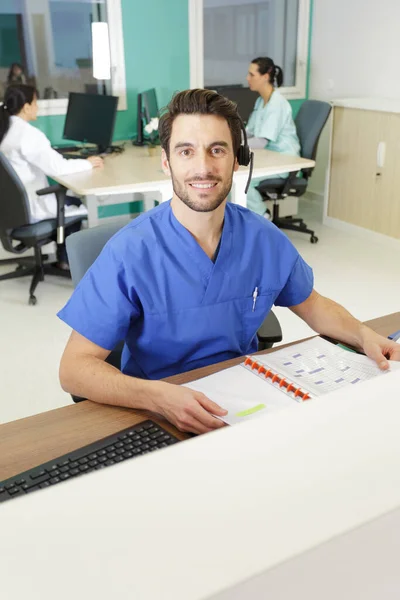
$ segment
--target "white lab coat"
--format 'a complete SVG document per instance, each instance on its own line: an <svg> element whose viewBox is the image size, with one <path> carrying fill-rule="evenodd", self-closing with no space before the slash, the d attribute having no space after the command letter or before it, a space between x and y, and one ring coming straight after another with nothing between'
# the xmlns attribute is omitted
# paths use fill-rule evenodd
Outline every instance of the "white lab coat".
<svg viewBox="0 0 400 600"><path fill-rule="evenodd" d="M44 133L19 117L13 115L10 120L10 127L0 145L0 149L8 159L20 178L27 191L30 204L30 222L33 223L44 219L55 218L57 214L57 202L54 194L42 196L37 196L36 191L43 188L47 187L49 183L46 176L54 176L90 170L92 166L90 162L85 159L65 159L51 147L50 142ZM66 217L78 214L86 214L85 207L67 206L65 210Z"/></svg>

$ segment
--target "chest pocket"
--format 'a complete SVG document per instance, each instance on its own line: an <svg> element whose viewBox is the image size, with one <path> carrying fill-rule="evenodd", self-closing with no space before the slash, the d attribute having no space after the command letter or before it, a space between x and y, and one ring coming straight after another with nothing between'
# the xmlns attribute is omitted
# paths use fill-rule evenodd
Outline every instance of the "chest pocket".
<svg viewBox="0 0 400 600"><path fill-rule="evenodd" d="M257 297L255 304L252 296L244 298L242 302L242 326L243 324L241 345L243 354L245 354L250 351L253 339L272 307L274 297L272 292L261 294Z"/></svg>

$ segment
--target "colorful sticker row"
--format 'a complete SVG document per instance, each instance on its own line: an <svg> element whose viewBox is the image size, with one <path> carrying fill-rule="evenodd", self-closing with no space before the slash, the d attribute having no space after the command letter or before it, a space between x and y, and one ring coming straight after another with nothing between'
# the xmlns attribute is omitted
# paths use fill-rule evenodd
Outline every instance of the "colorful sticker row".
<svg viewBox="0 0 400 600"><path fill-rule="evenodd" d="M267 378L270 378L272 383L279 385L280 388L284 388L288 393L292 392L297 400L302 401L311 399L311 396L307 393L298 388L292 383L287 381L282 377L263 366L249 357L247 357L244 363L245 366L257 371L258 375L263 375Z"/></svg>

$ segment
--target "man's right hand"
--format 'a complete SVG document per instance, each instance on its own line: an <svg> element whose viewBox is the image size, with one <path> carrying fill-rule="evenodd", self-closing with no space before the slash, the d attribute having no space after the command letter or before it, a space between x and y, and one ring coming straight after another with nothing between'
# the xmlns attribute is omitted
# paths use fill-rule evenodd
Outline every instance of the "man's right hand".
<svg viewBox="0 0 400 600"><path fill-rule="evenodd" d="M197 434L204 433L217 429L225 425L222 421L212 415L224 416L228 412L209 399L202 393L185 387L164 382L157 382L159 387L157 397L153 402L154 407L150 408L163 416L180 430L184 432L192 432Z"/></svg>
<svg viewBox="0 0 400 600"><path fill-rule="evenodd" d="M104 166L104 162L102 158L99 156L92 156L86 159L91 163L93 169L94 168L101 168Z"/></svg>

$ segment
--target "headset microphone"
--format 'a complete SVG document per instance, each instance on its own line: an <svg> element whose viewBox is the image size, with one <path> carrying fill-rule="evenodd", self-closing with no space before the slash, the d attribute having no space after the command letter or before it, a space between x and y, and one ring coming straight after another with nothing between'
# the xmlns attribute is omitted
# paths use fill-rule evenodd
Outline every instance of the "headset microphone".
<svg viewBox="0 0 400 600"><path fill-rule="evenodd" d="M249 174L245 190L245 194L247 194L251 181L253 171L254 159L254 153L249 149L247 135L244 124L241 118L239 117L241 129L243 134L243 142L240 146L237 155L237 159L240 166L246 166L250 165Z"/></svg>

